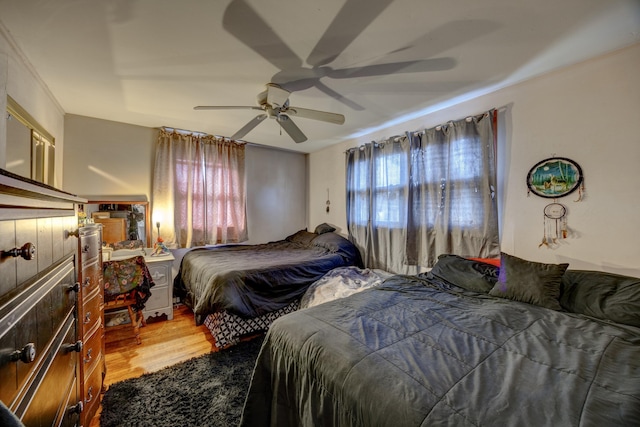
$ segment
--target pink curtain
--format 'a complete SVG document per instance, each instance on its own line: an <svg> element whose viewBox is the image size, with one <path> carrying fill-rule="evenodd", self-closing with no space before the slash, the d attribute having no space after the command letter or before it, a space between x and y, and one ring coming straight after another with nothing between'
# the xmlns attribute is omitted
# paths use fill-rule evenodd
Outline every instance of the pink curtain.
<svg viewBox="0 0 640 427"><path fill-rule="evenodd" d="M153 187L153 222L161 224L160 233L168 247L191 247L212 244L241 242L247 240L244 160L245 156L245 145L237 142L208 135L205 136L178 132L167 132L162 130L157 143Z"/></svg>

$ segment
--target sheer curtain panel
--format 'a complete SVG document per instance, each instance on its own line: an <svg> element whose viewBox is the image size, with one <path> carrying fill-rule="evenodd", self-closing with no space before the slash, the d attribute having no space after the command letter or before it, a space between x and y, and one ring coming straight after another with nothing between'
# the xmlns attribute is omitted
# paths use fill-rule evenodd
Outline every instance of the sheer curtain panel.
<svg viewBox="0 0 640 427"><path fill-rule="evenodd" d="M247 240L245 182L245 145L216 137L161 131L157 144L153 186L153 203L154 221L159 221L158 216L162 216L161 223L170 226L161 228L161 234L167 244L177 247L191 247L209 244L241 242Z"/></svg>
<svg viewBox="0 0 640 427"><path fill-rule="evenodd" d="M495 138L495 109L484 114L453 122L420 132L412 132L383 142L371 143L349 150L346 155L347 173L347 223L350 236L360 249L367 267L384 269L397 273L411 274L434 264L440 254L451 253L463 256L492 257L499 255L497 204L495 195L496 181Z"/></svg>

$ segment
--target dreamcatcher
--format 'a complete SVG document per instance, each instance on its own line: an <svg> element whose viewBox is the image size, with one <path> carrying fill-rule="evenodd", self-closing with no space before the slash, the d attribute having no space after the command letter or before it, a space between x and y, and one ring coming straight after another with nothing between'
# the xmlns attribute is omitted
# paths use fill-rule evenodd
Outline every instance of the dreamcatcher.
<svg viewBox="0 0 640 427"><path fill-rule="evenodd" d="M576 202L582 200L584 188L582 171L579 165L570 159L558 157L551 157L538 163L529 171L527 178L528 194L533 193L541 197L554 199L552 203L545 206L543 211L544 217L544 235L539 247L544 246L551 248L556 247L561 240L567 238L569 234L569 229L567 225L567 207L557 202L556 198L565 196L577 190L579 195Z"/></svg>
<svg viewBox="0 0 640 427"><path fill-rule="evenodd" d="M544 215L544 235L542 241L539 246L555 247L558 243L560 239L564 239L568 237L567 216L567 210L565 206L554 201L553 203L546 205L543 211Z"/></svg>

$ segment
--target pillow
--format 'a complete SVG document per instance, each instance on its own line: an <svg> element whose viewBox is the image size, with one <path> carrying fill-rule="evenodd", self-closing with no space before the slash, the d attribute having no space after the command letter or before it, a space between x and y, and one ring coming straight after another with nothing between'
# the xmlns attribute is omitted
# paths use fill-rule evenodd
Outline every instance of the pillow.
<svg viewBox="0 0 640 427"><path fill-rule="evenodd" d="M454 285L468 290L485 293L489 292L497 281L499 269L495 266L489 264L474 260L467 259L456 255L446 254L438 256L438 260L430 272L433 275Z"/></svg>
<svg viewBox="0 0 640 427"><path fill-rule="evenodd" d="M568 270L562 278L562 293L560 299L561 306L568 311L618 323L640 327L640 278L637 278L604 272L580 270Z"/></svg>
<svg viewBox="0 0 640 427"><path fill-rule="evenodd" d="M569 264L546 264L524 260L505 253L501 253L501 265L498 280L488 295L504 298L536 305L559 311L562 310L559 300L562 278Z"/></svg>
<svg viewBox="0 0 640 427"><path fill-rule="evenodd" d="M336 228L326 223L321 223L323 224L318 225L315 230L314 232L317 234L323 234L328 232L332 232L336 230Z"/></svg>
<svg viewBox="0 0 640 427"><path fill-rule="evenodd" d="M301 230L285 238L285 240L291 242L295 243L299 243L306 246L310 245L312 240L318 236L317 234L309 232L305 229L306 230Z"/></svg>
<svg viewBox="0 0 640 427"><path fill-rule="evenodd" d="M500 267L500 258L468 258L468 259L485 263L493 265L497 267Z"/></svg>
<svg viewBox="0 0 640 427"><path fill-rule="evenodd" d="M326 249L331 253L336 253L343 257L350 264L355 265L359 267L363 267L363 265L359 250L352 242L336 233L325 233L318 236L312 241L312 245Z"/></svg>
<svg viewBox="0 0 640 427"><path fill-rule="evenodd" d="M314 239L312 245L324 248L332 252L336 252L341 249L342 246L347 245L352 245L348 240L341 236L335 233L325 233L319 235Z"/></svg>

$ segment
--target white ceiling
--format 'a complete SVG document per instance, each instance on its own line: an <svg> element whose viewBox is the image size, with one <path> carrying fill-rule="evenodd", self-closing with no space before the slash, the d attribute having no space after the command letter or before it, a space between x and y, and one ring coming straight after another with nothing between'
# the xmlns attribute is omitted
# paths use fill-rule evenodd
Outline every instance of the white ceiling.
<svg viewBox="0 0 640 427"><path fill-rule="evenodd" d="M246 141L309 153L420 112L427 112L506 85L640 41L640 0L341 0L0 0L0 21L45 82L65 112L150 127L166 126L226 136L232 135L258 113L252 110L193 111L195 105L256 105L256 97L268 82L276 82L291 90L290 105L344 114L346 121L342 126L301 118L294 119L310 140L296 145L274 120L266 120L244 137Z"/></svg>

